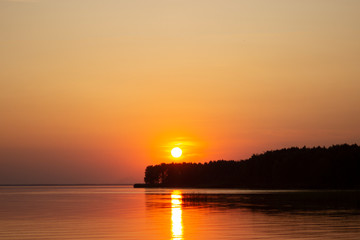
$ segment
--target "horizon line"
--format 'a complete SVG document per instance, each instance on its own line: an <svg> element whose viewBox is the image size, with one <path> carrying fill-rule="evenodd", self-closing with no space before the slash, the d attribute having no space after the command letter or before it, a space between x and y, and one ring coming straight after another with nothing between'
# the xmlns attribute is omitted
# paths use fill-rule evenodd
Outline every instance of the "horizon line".
<svg viewBox="0 0 360 240"><path fill-rule="evenodd" d="M0 187L5 186L117 186L132 185L135 183L121 183L111 184L113 183L105 184L87 183L85 184L0 184Z"/></svg>

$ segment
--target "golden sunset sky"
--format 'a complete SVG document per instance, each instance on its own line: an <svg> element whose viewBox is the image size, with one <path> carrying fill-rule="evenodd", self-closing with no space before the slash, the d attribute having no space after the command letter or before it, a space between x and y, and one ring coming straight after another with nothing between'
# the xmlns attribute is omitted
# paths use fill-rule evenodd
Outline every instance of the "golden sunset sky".
<svg viewBox="0 0 360 240"><path fill-rule="evenodd" d="M325 146L344 143L360 143L360 1L354 0L272 0L77 0L0 0L0 184L71 183L125 183L142 182L146 165L173 161L202 162L221 159L238 160L269 150L293 146ZM178 159L171 158L170 150L177 146L183 149L183 155Z"/></svg>

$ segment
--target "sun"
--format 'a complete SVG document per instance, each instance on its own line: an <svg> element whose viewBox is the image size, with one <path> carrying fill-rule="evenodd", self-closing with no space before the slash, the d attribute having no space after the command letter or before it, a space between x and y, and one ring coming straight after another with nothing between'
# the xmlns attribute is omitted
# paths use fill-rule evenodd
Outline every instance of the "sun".
<svg viewBox="0 0 360 240"><path fill-rule="evenodd" d="M182 150L178 147L176 147L171 150L171 155L176 158L180 157L182 154Z"/></svg>

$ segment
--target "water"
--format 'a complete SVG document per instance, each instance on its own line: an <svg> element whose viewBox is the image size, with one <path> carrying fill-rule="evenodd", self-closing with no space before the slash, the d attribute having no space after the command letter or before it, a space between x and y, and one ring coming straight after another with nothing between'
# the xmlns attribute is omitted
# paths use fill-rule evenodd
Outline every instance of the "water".
<svg viewBox="0 0 360 240"><path fill-rule="evenodd" d="M275 239L279 240L300 239L360 239L360 191L270 191L203 189L135 189L130 186L37 186L29 187L0 187L0 239L154 239L255 239Z"/></svg>

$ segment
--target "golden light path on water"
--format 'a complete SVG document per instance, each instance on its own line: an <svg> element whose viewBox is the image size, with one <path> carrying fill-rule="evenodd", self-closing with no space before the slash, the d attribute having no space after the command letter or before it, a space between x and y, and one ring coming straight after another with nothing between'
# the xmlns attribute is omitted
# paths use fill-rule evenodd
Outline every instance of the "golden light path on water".
<svg viewBox="0 0 360 240"><path fill-rule="evenodd" d="M179 240L183 239L183 234L182 215L182 205L181 207L182 201L182 196L180 191L176 190L172 192L171 197L171 211L172 231L172 240Z"/></svg>

